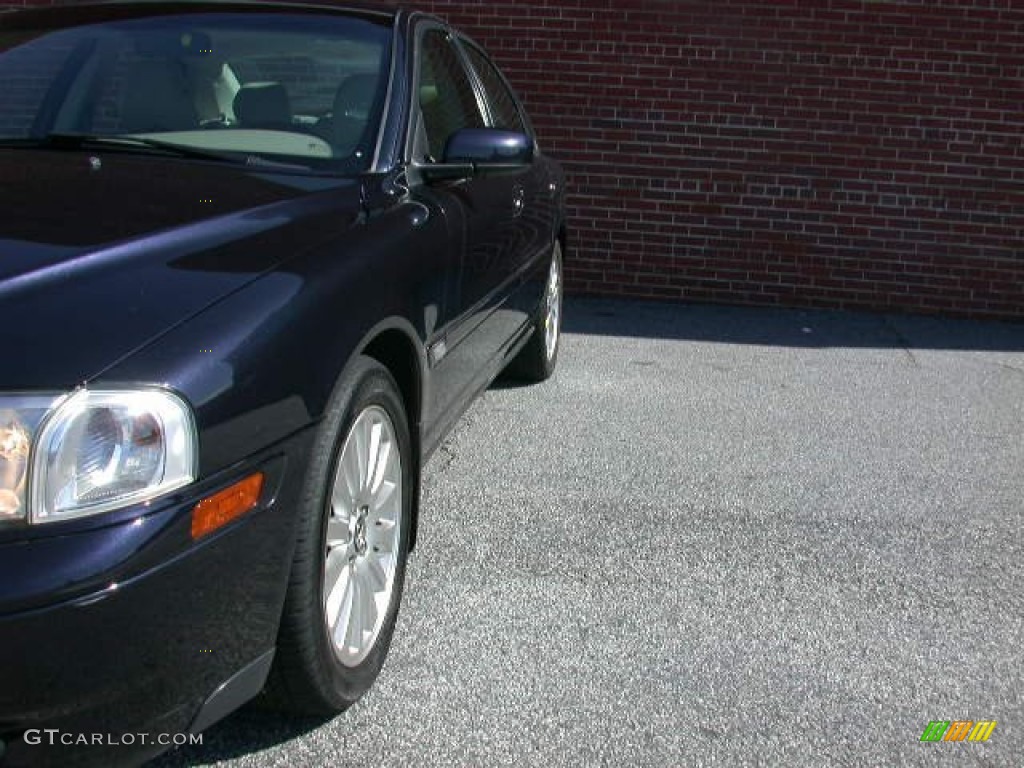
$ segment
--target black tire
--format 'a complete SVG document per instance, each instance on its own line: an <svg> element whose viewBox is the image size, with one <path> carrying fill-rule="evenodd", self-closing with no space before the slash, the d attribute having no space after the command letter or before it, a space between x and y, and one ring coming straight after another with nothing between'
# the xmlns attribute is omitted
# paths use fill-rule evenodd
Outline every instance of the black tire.
<svg viewBox="0 0 1024 768"><path fill-rule="evenodd" d="M513 378L529 382L539 383L551 377L556 367L561 338L562 301L563 297L563 263L561 245L557 240L554 245L544 293L538 307L534 321L535 329L528 342L506 368L506 373ZM556 331L553 349L549 350L547 340L547 323L552 302L555 302L556 313L555 318ZM554 297L552 295L552 279L557 279Z"/></svg>
<svg viewBox="0 0 1024 768"><path fill-rule="evenodd" d="M372 685L382 668L390 646L402 593L408 551L413 494L412 452L407 417L395 380L385 368L369 358L358 358L335 388L315 444L307 476L290 579L281 622L274 665L263 702L295 713L334 716L356 702ZM354 666L345 666L337 656L328 632L324 594L324 570L327 553L327 524L330 517L330 496L343 445L360 415L369 409L381 409L389 415L401 461L401 507L393 587L383 622L366 658Z"/></svg>

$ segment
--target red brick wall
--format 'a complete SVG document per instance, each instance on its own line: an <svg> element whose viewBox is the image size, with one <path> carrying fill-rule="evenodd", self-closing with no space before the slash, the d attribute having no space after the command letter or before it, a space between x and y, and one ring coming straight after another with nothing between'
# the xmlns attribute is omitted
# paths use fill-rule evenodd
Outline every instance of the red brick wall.
<svg viewBox="0 0 1024 768"><path fill-rule="evenodd" d="M584 293L757 304L876 309L1024 318L1024 4L1015 0L888 0L420 0L417 6L439 13L486 45L525 99L545 148L565 164L571 183L570 287Z"/></svg>

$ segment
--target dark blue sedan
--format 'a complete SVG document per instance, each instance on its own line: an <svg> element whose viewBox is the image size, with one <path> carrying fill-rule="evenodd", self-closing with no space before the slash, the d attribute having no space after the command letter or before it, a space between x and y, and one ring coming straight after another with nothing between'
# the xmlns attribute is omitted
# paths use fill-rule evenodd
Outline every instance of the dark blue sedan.
<svg viewBox="0 0 1024 768"><path fill-rule="evenodd" d="M435 18L417 13L282 4L160 2L81 5L0 15L0 349L7 350L0 372L0 762L11 766L133 763L182 743L254 697L300 712L331 716L366 693L385 662L420 516L418 490L422 466L473 399L502 371L537 382L551 376L558 355L565 223L563 172L540 151L522 104L482 48Z"/></svg>

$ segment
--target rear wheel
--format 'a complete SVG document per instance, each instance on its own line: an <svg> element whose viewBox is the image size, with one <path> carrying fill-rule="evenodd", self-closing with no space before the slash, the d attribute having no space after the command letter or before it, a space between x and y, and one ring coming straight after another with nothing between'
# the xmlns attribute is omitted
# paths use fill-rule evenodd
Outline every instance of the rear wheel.
<svg viewBox="0 0 1024 768"><path fill-rule="evenodd" d="M555 241L544 294L540 303L535 321L535 331L526 345L508 367L508 373L514 377L533 382L540 382L550 378L556 367L561 334L563 286L562 253L560 243Z"/></svg>
<svg viewBox="0 0 1024 768"><path fill-rule="evenodd" d="M361 357L337 388L325 418L309 472L297 543L268 696L274 703L311 714L336 714L351 705L369 689L381 670L389 648L404 582L413 492L411 444L407 419L397 387L388 371L373 361Z"/></svg>

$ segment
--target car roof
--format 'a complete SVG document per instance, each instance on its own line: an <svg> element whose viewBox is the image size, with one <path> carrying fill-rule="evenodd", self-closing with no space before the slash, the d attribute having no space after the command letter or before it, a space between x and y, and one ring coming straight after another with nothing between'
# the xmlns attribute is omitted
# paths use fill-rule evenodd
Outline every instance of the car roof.
<svg viewBox="0 0 1024 768"><path fill-rule="evenodd" d="M358 2L347 2L343 4L330 4L311 2L307 0L90 0L86 2L79 2L16 10L9 14L0 14L0 23L16 20L44 19L54 22L63 22L62 26L72 26L76 21L71 16L84 17L106 10L119 17L131 17L136 10L142 16L155 13L236 12L291 11L298 13L317 13L344 16L356 16L379 22L393 21L404 11L400 8L383 8Z"/></svg>

